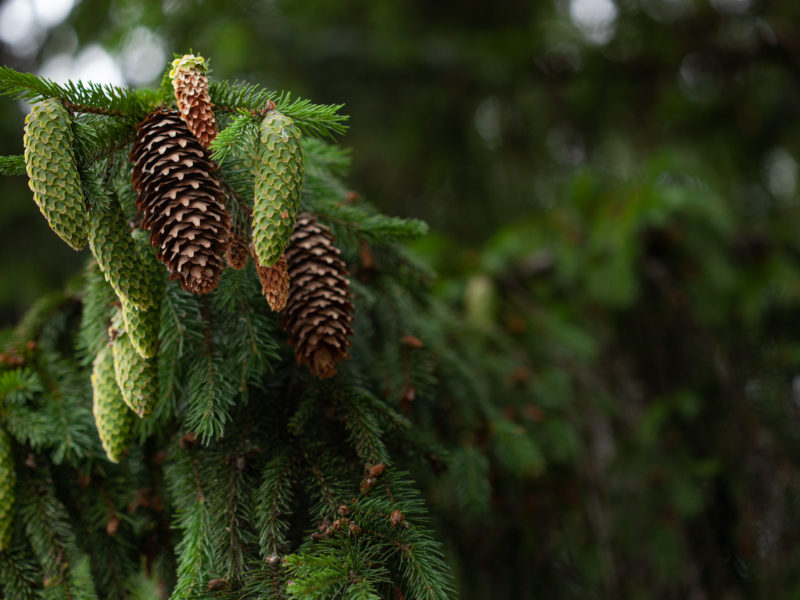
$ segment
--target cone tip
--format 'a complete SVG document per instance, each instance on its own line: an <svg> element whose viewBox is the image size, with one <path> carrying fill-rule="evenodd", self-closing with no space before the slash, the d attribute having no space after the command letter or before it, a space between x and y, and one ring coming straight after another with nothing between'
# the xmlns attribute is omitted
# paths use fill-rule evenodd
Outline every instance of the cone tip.
<svg viewBox="0 0 800 600"><path fill-rule="evenodd" d="M170 78L173 79L179 69L192 66L199 66L204 72L206 68L205 60L202 56L191 54L186 54L181 57L177 58L172 61L172 67L169 73Z"/></svg>

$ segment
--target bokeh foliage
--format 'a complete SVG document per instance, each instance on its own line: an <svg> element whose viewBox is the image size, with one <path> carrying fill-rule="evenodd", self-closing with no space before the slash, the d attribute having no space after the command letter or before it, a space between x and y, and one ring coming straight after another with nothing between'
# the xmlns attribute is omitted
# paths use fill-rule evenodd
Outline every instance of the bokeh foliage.
<svg viewBox="0 0 800 600"><path fill-rule="evenodd" d="M461 312L472 368L462 389L438 406L438 421L413 406L426 395L397 386L396 394L449 451L444 472L432 467L425 480L436 524L447 540L463 598L500 597L791 597L800 590L795 542L798 493L798 313L800 294L797 167L800 54L800 4L762 0L618 0L609 40L594 44L570 17L574 2L402 2L371 0L285 2L84 0L47 36L36 55L20 58L4 47L3 62L30 71L47 57L97 42L112 50L123 48L137 26L159 34L167 52L195 49L210 57L219 77L249 79L326 103L344 102L352 119L344 143L355 148L350 184L388 213L426 219L435 231L412 248L440 274L433 284L439 303ZM45 228L21 179L2 181L0 303L3 320L13 320L42 290L64 281L81 263ZM0 106L0 154L20 153L22 113L8 101ZM464 403L486 403L501 414L487 428L471 421Z"/></svg>

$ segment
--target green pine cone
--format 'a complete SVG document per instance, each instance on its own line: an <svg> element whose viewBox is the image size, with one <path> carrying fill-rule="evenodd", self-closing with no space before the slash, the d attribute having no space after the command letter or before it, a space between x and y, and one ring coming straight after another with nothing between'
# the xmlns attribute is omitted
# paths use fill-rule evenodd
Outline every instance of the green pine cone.
<svg viewBox="0 0 800 600"><path fill-rule="evenodd" d="M146 276L151 302L150 308L144 309L139 309L131 302L121 299L121 312L125 328L135 349L144 358L153 358L157 352L159 340L161 309L162 300L164 291L163 287L164 271L163 266L157 259L155 249L149 244L147 232L136 230L133 234L133 239Z"/></svg>
<svg viewBox="0 0 800 600"><path fill-rule="evenodd" d="M87 241L86 212L73 146L73 136L70 115L60 101L50 98L35 104L25 120L24 147L24 158L29 179L29 186L33 193L35 201L53 231L75 250L85 248Z"/></svg>
<svg viewBox="0 0 800 600"><path fill-rule="evenodd" d="M132 233L133 238L138 251L138 255L143 267L146 279L150 288L150 294L153 299L153 306L160 305L164 292L164 280L167 272L162 264L157 257L158 250L151 245L149 239L149 232L141 229L134 229Z"/></svg>
<svg viewBox="0 0 800 600"><path fill-rule="evenodd" d="M151 274L140 257L126 220L118 203L114 199L105 210L94 210L89 215L89 245L103 273L121 300L126 300L129 304L140 309L154 308L154 289Z"/></svg>
<svg viewBox="0 0 800 600"><path fill-rule="evenodd" d="M112 344L114 368L117 383L120 389L125 404L139 416L143 418L149 415L158 398L157 369L156 361L141 356L134 347L128 334L120 332Z"/></svg>
<svg viewBox="0 0 800 600"><path fill-rule="evenodd" d="M15 495L14 490L16 479L16 472L14 467L10 437L5 430L0 429L0 552L9 549L13 530L13 519Z"/></svg>
<svg viewBox="0 0 800 600"><path fill-rule="evenodd" d="M93 392L93 412L98 433L109 460L116 463L129 449L133 435L134 416L125 404L115 376L113 354L110 347L104 346L98 354L93 364L93 371L91 377Z"/></svg>
<svg viewBox="0 0 800 600"><path fill-rule="evenodd" d="M157 354L160 323L160 301L151 308L139 310L125 299L121 299L122 315L126 333L130 336L130 340L135 350L144 358L152 358Z"/></svg>
<svg viewBox="0 0 800 600"><path fill-rule="evenodd" d="M303 152L300 141L300 131L291 119L273 109L266 115L260 124L260 139L259 158L254 167L255 184L252 229L252 239L259 267L272 267L282 255L292 233L300 201L304 170Z"/></svg>

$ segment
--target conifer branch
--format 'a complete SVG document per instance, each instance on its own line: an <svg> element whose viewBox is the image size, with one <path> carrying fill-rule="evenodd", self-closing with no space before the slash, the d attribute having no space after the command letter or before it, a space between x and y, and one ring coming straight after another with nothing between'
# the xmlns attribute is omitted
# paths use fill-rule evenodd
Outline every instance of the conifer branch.
<svg viewBox="0 0 800 600"><path fill-rule="evenodd" d="M285 552L288 547L288 540L286 536L290 524L287 518L291 513L291 503L293 498L292 487L292 478L296 457L290 455L287 451L283 450L266 464L262 472L262 482L258 489L256 506L256 522L259 532L259 543L262 559Z"/></svg>
<svg viewBox="0 0 800 600"><path fill-rule="evenodd" d="M289 92L267 91L257 85L239 82L230 83L213 81L208 84L212 101L217 109L231 113L241 113L241 110L252 111L257 115L262 115L274 108L289 117L308 135L333 138L338 134L343 134L347 128L345 123L349 117L338 113L345 105L321 105L299 98L293 100Z"/></svg>
<svg viewBox="0 0 800 600"><path fill-rule="evenodd" d="M35 103L46 98L58 98L68 109L78 113L92 113L120 117L140 119L147 115L151 108L133 91L117 86L68 81L64 84L58 84L49 79L29 73L19 72L7 66L0 66L0 95L8 96L14 99Z"/></svg>
<svg viewBox="0 0 800 600"><path fill-rule="evenodd" d="M349 441L361 460L366 463L376 464L389 462L389 454L381 438L383 432L373 412L371 412L365 402L357 395L348 394L339 398L337 404L343 414L342 421L349 435Z"/></svg>
<svg viewBox="0 0 800 600"><path fill-rule="evenodd" d="M75 554L76 539L70 525L69 517L63 504L56 499L48 485L41 481L28 479L22 486L20 513L30 544L45 575L45 581L50 581L53 585L60 586L65 598L74 599L70 584L70 556Z"/></svg>
<svg viewBox="0 0 800 600"><path fill-rule="evenodd" d="M336 509L340 504L340 500L335 494L334 487L323 472L321 468L313 461L308 453L304 453L310 472L317 484L324 502L331 514L335 513Z"/></svg>
<svg viewBox="0 0 800 600"><path fill-rule="evenodd" d="M12 404L20 404L30 400L37 393L44 391L41 379L37 373L28 367L21 367L6 372L0 373L0 402Z"/></svg>
<svg viewBox="0 0 800 600"><path fill-rule="evenodd" d="M26 169L23 155L11 155L7 156L0 156L0 175L7 176L21 176L26 175Z"/></svg>
<svg viewBox="0 0 800 600"><path fill-rule="evenodd" d="M80 118L76 118L73 123L76 157L79 167L89 167L95 165L101 160L114 157L117 152L132 143L136 130L134 121L130 119L110 119L106 116L84 115ZM105 178L112 176L110 170L105 169Z"/></svg>
<svg viewBox="0 0 800 600"><path fill-rule="evenodd" d="M229 408L234 404L236 397L236 386L226 360L218 348L213 350L207 347L206 351L200 354L190 368L188 375L188 411L186 417L186 426L197 433L205 445L223 434L225 424L230 418Z"/></svg>
<svg viewBox="0 0 800 600"><path fill-rule="evenodd" d="M257 125L252 112L240 108L228 126L221 130L211 143L210 147L212 160L218 163L222 163L232 155L247 156L256 151L255 144L257 137Z"/></svg>
<svg viewBox="0 0 800 600"><path fill-rule="evenodd" d="M6 598L17 598L21 600L34 600L40 597L39 592L40 583L43 579L43 574L36 564L35 559L26 552L19 550L0 553L0 583Z"/></svg>
<svg viewBox="0 0 800 600"><path fill-rule="evenodd" d="M188 442L189 446L185 451L173 445L173 456L166 469L166 473L172 495L177 508L175 520L182 533L182 537L176 548L178 560L177 583L171 595L171 600L189 600L195 597L213 567L215 554L212 543L212 519L209 511L197 457L192 442Z"/></svg>

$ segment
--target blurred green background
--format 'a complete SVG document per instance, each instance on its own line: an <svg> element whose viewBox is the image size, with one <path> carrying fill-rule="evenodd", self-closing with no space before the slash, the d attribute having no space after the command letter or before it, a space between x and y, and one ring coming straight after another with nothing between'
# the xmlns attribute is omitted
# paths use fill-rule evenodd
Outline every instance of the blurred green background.
<svg viewBox="0 0 800 600"><path fill-rule="evenodd" d="M504 447L502 430L462 441L445 478L427 483L436 521L446 540L464 598L800 598L800 471L800 209L797 180L800 145L800 3L752 0L552 0L534 1L308 0L302 2L229 0L5 0L0 7L2 63L62 80L71 77L134 85L155 85L171 53L193 50L211 58L212 77L255 81L323 103L344 103L352 121L341 143L354 149L351 185L386 213L426 219L434 232L411 249L436 269L435 294L482 334L471 351L507 421L530 432L531 447ZM0 179L0 321L11 324L41 292L62 285L84 260L51 235L31 200L23 177ZM0 102L0 154L21 153L24 106ZM491 450L489 463L473 446Z"/></svg>

